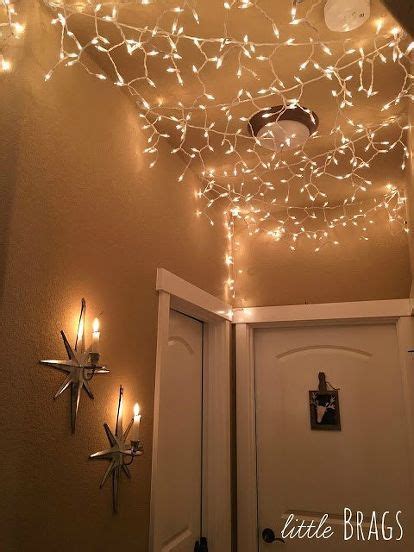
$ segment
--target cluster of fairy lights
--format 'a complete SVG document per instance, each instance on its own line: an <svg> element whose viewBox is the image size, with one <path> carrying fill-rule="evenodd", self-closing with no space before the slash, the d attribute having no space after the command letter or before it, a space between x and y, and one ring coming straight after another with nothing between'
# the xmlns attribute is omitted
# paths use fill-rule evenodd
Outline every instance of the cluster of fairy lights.
<svg viewBox="0 0 414 552"><path fill-rule="evenodd" d="M12 61L4 51L6 46L9 46L14 39L18 39L24 31L24 25L18 21L18 17L16 9L13 3L8 0L0 0L0 72L8 72L12 70Z"/></svg>
<svg viewBox="0 0 414 552"><path fill-rule="evenodd" d="M234 294L236 270L234 252L239 242L236 234L263 235L274 241L285 241L293 252L301 239L310 240L316 253L326 244L338 244L338 230L348 228L358 232L358 239L369 240L369 227L383 213L389 222L407 231L404 190L384 180L383 192L374 195L368 169L387 154L400 154L402 172L409 157L406 141L407 117L398 112L398 105L414 99L410 59L414 46L400 28L386 28L385 21L370 22L362 47L353 43L351 34L338 33L339 39L322 41L311 20L312 13L323 0L304 1L292 0L288 22L279 28L274 15L266 11L261 0L231 0L223 2L223 35L204 37L185 31L191 16L191 28L201 23L195 0L184 1L155 15L152 24L148 26L147 0L133 3L95 2L88 1L71 4L69 0L48 0L55 11L52 22L61 27L60 54L55 66L44 76L47 81L59 66L79 65L96 78L111 81L131 94L136 103L143 129L147 132L146 152L151 167L155 165L163 142L184 161L184 170L177 177L181 183L188 173L196 173L202 185L194 192L200 204L196 215L206 215L212 225L224 214L228 242L226 260L229 270L228 288ZM284 143L279 151L268 151L248 131L249 117L266 106L283 105L285 110L302 107L308 86L319 81L330 82L335 124L328 132L313 134L304 146L291 150ZM262 17L264 27L273 33L270 42L254 42L246 29L237 37L231 31L231 17L242 9ZM398 67L401 78L396 95L378 107L375 71L377 67L388 63ZM289 47L304 53L299 65L292 68L288 83L283 81L276 67ZM378 115L373 123L357 121L350 113L362 100L365 106L373 97ZM215 97L211 69L227 71L226 100ZM341 189L341 200L330 200L323 182L327 180ZM75 23L81 17L93 31L90 36L81 38ZM123 10L136 10L136 21L143 15L143 26L129 24L131 20L123 16ZM121 59L126 53L134 60L134 76L130 75ZM89 59L104 56L105 72L97 70ZM308 39L296 40L294 29L310 28ZM173 88L172 100L158 98L158 90ZM218 166L212 167L213 159L221 160Z"/></svg>

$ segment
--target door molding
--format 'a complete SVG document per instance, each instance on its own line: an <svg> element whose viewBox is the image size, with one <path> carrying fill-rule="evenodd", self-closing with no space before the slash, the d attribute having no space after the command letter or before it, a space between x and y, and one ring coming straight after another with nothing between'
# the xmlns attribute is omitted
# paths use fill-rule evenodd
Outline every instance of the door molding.
<svg viewBox="0 0 414 552"><path fill-rule="evenodd" d="M214 296L186 281L165 269L159 268L157 270L156 290L159 292L164 292L170 295L171 299L171 307L190 316L196 317L203 321L207 322L211 320L219 321L224 319L232 322L233 313L231 305L226 303Z"/></svg>
<svg viewBox="0 0 414 552"><path fill-rule="evenodd" d="M411 466L411 493L414 497L414 361L408 350L414 347L414 330L413 303L411 299L371 301L348 303L260 307L233 310L233 320L236 325L236 410L237 436L237 552L255 552L259 550L259 536L257 470L255 388L254 343L254 329L263 327L316 326L325 324L336 325L343 323L370 324L395 323L398 345L400 370L404 400L404 418L403 422L406 426L408 452Z"/></svg>
<svg viewBox="0 0 414 552"><path fill-rule="evenodd" d="M171 308L186 315L196 318L204 323L203 348L203 476L203 531L214 552L229 552L231 548L231 453L230 430L231 417L230 408L230 347L232 311L231 306L164 269L158 268L157 273L156 289L159 293L154 408L152 466L149 539L149 551L154 552L154 539L155 521L157 514L159 409L160 403L160 384L168 352L169 323ZM185 435L182 442L176 446L185 446Z"/></svg>
<svg viewBox="0 0 414 552"><path fill-rule="evenodd" d="M271 306L261 307L243 308L233 309L233 323L253 324L257 327L268 325L274 326L278 323L287 324L292 323L324 321L335 324L342 320L348 322L353 320L357 321L362 320L380 321L395 320L403 316L412 316L414 309L414 303L412 299L397 299L393 300L364 301L335 303Z"/></svg>

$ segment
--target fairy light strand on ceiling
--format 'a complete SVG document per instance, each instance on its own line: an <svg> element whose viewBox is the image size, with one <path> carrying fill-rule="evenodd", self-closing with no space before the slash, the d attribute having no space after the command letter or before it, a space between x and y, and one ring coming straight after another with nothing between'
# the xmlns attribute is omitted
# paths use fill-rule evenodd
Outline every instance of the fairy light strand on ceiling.
<svg viewBox="0 0 414 552"><path fill-rule="evenodd" d="M369 240L369 228L379 213L385 212L389 223L407 230L404 186L393 185L385 173L380 189L370 178L369 169L390 158L404 171L409 155L405 137L408 129L406 102L414 99L410 59L414 45L400 29L391 27L383 20L366 23L364 36L353 37L352 33L324 41L314 21L314 14L322 4L321 0L300 3L293 0L284 20L280 16L280 8L269 11L262 0L231 0L221 4L221 35L210 28L207 37L196 32L201 26L202 3L183 1L164 10L154 1L150 7L138 3L92 2L75 3L57 0L49 5L56 10L52 22L62 27L58 61L44 77L49 80L58 67L79 65L96 78L109 81L129 93L135 101L147 140L146 150L151 168L157 161L162 142L184 161L184 170L176 177L181 183L189 170L198 175L201 185L194 193L199 202L197 215L206 215L211 223L225 215L225 224L230 236L226 264L233 269L227 287L234 293L234 237L236 230L251 236L260 234L277 241L285 240L292 251L300 239L311 239L316 253L326 244L338 244L337 229L357 230L359 239ZM314 85L323 86L328 95L318 100L329 104L332 126L322 119L321 128L302 146L289 151L289 144L281 144L279 152L266 150L248 130L248 121L255 112L281 104L284 112L299 107L309 114L311 109L318 111L318 105L308 105L309 92ZM398 86L382 103L383 79L377 85L377 75L382 75L385 67L398 71ZM261 32L231 24L242 12L249 16L245 21L261 18ZM218 97L214 72L221 78L226 74L225 88ZM291 55L287 72L280 61ZM370 120L360 116L371 112ZM159 97L167 89L166 98Z"/></svg>
<svg viewBox="0 0 414 552"><path fill-rule="evenodd" d="M5 46L10 44L13 39L18 39L24 31L24 25L17 20L18 17L15 5L10 2L10 0L0 0L0 73L4 72L8 72L12 70L12 60L4 53Z"/></svg>

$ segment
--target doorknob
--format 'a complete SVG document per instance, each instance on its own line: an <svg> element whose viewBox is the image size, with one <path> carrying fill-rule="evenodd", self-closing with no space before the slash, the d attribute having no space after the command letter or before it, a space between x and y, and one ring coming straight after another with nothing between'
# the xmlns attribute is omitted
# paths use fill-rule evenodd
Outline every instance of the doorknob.
<svg viewBox="0 0 414 552"><path fill-rule="evenodd" d="M267 543L272 543L276 541L280 542L285 543L284 539L280 538L281 537L276 537L274 531L270 528L265 528L262 533L262 537L264 542Z"/></svg>
<svg viewBox="0 0 414 552"><path fill-rule="evenodd" d="M208 552L208 550L207 539L204 537L202 537L195 543L194 552Z"/></svg>

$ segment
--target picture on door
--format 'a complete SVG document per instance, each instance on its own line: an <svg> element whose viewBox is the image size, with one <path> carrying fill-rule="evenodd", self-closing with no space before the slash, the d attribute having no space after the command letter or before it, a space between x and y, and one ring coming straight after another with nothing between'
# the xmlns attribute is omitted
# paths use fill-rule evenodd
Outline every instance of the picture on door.
<svg viewBox="0 0 414 552"><path fill-rule="evenodd" d="M314 390L309 392L310 412L310 421L312 430L328 430L341 431L339 401L338 390Z"/></svg>

